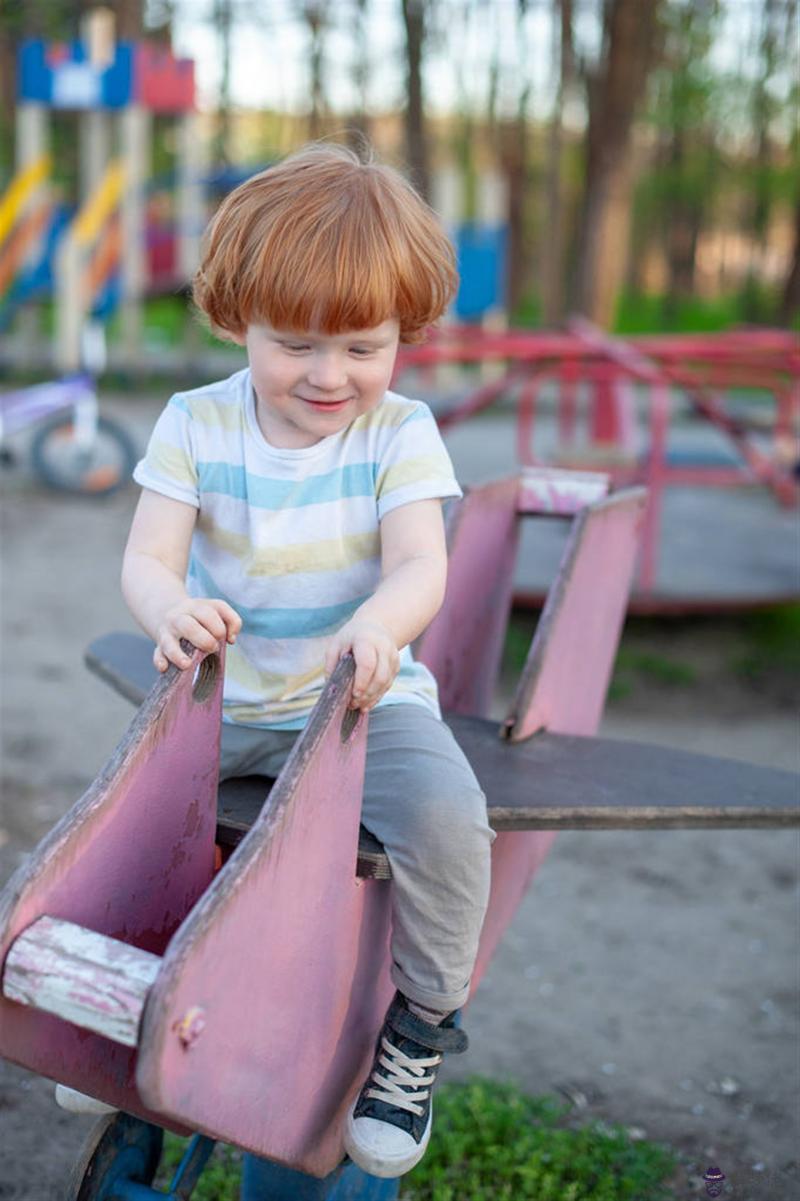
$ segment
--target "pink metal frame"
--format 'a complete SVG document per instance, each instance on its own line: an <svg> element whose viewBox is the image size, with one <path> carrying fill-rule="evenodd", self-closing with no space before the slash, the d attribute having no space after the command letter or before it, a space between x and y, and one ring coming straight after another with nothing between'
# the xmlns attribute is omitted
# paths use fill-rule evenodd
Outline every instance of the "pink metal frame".
<svg viewBox="0 0 800 1201"><path fill-rule="evenodd" d="M670 486L726 487L753 484L770 488L781 505L796 505L800 491L778 446L796 440L800 411L800 342L786 331L748 329L724 334L615 339L580 319L572 319L567 333L512 331L497 334L472 326L444 326L426 345L401 348L397 370L451 363L499 362L508 366L504 376L478 387L458 405L437 419L442 431L487 408L509 392L517 394L516 452L519 465L543 465L534 448L537 400L544 382L557 380L557 422L560 446L559 466L575 467L593 465L609 472L616 487L644 482L649 491L649 506L638 583L640 594L652 594L655 585L663 493ZM677 466L667 462L666 447L672 410L671 389L683 391L698 414L729 438L744 461L742 466ZM746 428L726 410L724 392L734 386L751 386L771 394L774 402L769 433L774 451L766 455ZM632 385L643 385L649 396L649 445L646 460L640 462ZM588 445L578 445L579 417L577 386L589 386Z"/></svg>

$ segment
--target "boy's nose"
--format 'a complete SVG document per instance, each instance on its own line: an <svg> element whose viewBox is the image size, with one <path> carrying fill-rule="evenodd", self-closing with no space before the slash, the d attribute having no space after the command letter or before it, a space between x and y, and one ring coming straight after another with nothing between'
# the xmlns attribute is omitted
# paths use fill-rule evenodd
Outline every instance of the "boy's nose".
<svg viewBox="0 0 800 1201"><path fill-rule="evenodd" d="M308 372L308 381L312 386L325 391L334 391L344 386L348 382L344 362L338 354L322 354L314 356Z"/></svg>

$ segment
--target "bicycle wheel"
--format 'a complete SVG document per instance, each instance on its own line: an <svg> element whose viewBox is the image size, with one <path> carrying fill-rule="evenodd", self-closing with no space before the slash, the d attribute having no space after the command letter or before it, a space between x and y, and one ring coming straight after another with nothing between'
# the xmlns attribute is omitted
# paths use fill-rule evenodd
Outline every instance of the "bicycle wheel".
<svg viewBox="0 0 800 1201"><path fill-rule="evenodd" d="M123 1191L124 1186L133 1182L141 1187L144 1194L155 1177L162 1151L163 1129L127 1114L118 1112L100 1119L92 1129L73 1170L65 1196L68 1201L111 1201ZM153 1192L154 1197L162 1194Z"/></svg>
<svg viewBox="0 0 800 1201"><path fill-rule="evenodd" d="M137 451L133 441L125 430L107 417L99 416L94 441L88 446L80 446L75 439L73 418L61 415L44 424L37 432L31 446L32 465L39 476L47 485L58 490L93 495L108 495L127 483L137 460Z"/></svg>

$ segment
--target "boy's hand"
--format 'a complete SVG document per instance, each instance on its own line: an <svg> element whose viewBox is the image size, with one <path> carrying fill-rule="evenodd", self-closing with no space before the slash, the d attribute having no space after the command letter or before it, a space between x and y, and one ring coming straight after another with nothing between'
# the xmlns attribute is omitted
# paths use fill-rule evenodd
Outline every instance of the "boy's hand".
<svg viewBox="0 0 800 1201"><path fill-rule="evenodd" d="M241 618L227 602L217 599L187 597L166 611L157 633L157 642L153 657L154 664L159 672L165 672L170 662L183 671L191 665L191 657L185 654L180 646L180 638L186 639L199 649L208 652L217 652L221 639L233 644L242 624Z"/></svg>
<svg viewBox="0 0 800 1201"><path fill-rule="evenodd" d="M351 708L359 708L365 713L376 704L388 690L399 670L401 658L391 633L380 623L355 617L341 628L331 639L325 651L324 666L326 679L330 676L342 656L351 650L356 663Z"/></svg>

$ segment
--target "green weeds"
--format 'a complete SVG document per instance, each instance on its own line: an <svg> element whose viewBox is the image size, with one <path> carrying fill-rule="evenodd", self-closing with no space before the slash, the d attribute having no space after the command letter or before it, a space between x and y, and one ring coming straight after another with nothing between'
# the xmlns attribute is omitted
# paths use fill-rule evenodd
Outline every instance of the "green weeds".
<svg viewBox="0 0 800 1201"><path fill-rule="evenodd" d="M679 1162L669 1148L643 1140L634 1142L622 1127L594 1121L580 1127L568 1125L570 1107L550 1096L527 1096L514 1085L476 1078L464 1084L445 1085L436 1093L434 1134L424 1160L403 1182L400 1201L656 1201L670 1197L662 1183L674 1172Z"/></svg>
<svg viewBox="0 0 800 1201"><path fill-rule="evenodd" d="M192 1194L192 1201L239 1201L241 1178L241 1152L223 1144L217 1144ZM161 1163L153 1186L166 1193L187 1147L189 1140L166 1131Z"/></svg>
<svg viewBox="0 0 800 1201"><path fill-rule="evenodd" d="M697 682L697 673L695 668L688 663L651 651L636 650L622 645L618 653L608 695L610 700L619 700L631 694L638 683L650 682L669 688L682 688L691 686Z"/></svg>
<svg viewBox="0 0 800 1201"><path fill-rule="evenodd" d="M750 614L742 620L743 650L731 659L731 668L737 675L756 685L772 673L794 678L795 686L800 678L800 605L794 604L770 608Z"/></svg>
<svg viewBox="0 0 800 1201"><path fill-rule="evenodd" d="M436 1092L434 1133L423 1161L402 1182L399 1201L668 1201L673 1195L665 1184L680 1162L668 1146L631 1138L623 1127L596 1120L580 1126L570 1117L571 1107L553 1096L528 1096L515 1085L476 1077L463 1084L445 1084ZM192 1201L238 1201L241 1175L241 1155L228 1147L218 1146L193 1194ZM166 1190L185 1148L187 1141L167 1133L163 1161L155 1186Z"/></svg>

